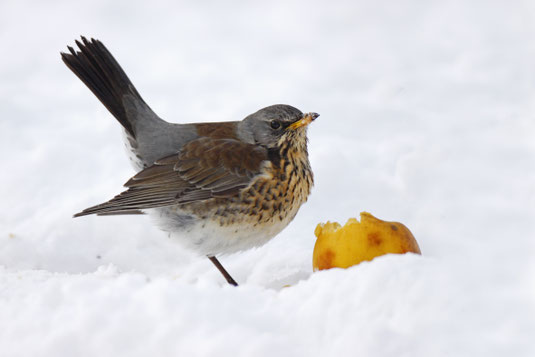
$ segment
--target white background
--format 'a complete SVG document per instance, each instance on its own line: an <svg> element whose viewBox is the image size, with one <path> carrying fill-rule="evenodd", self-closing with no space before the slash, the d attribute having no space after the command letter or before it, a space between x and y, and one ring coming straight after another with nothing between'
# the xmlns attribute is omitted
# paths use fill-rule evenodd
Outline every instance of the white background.
<svg viewBox="0 0 535 357"><path fill-rule="evenodd" d="M19 1L3 0L0 4L0 152L2 156L0 188L0 356L444 356L535 356L535 32L535 4L530 1L411 1L253 2ZM220 258L241 286L228 287L208 260L185 251L153 227L148 216L71 218L73 213L117 195L133 172L124 153L120 126L99 102L61 62L59 54L80 35L98 38L111 50L149 105L164 119L175 122L239 120L262 107L280 102L322 114L309 130L309 150L316 183L308 203L303 206L292 225L264 247ZM423 255L385 256L349 269L312 273L311 264L315 224L329 220L344 222L362 211L407 225L419 242Z"/></svg>

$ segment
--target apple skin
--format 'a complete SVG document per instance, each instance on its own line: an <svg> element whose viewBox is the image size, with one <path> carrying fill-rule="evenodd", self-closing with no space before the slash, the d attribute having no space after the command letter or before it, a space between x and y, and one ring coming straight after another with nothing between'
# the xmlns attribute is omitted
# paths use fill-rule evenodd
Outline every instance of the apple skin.
<svg viewBox="0 0 535 357"><path fill-rule="evenodd" d="M328 222L324 224L318 224L315 230L316 239L313 255L313 271L328 269L336 267L345 268L358 264L363 261L369 261L378 256L389 254L403 254L409 252L421 254L418 244L409 229L401 223L383 221L366 212L362 212L360 216L361 222L354 218L350 218L343 228L338 222Z"/></svg>

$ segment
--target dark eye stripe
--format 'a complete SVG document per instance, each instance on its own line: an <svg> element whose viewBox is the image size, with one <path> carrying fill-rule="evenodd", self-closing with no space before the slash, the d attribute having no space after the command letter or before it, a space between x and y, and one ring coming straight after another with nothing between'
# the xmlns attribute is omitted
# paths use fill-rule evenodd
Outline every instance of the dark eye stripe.
<svg viewBox="0 0 535 357"><path fill-rule="evenodd" d="M293 122L284 122L283 124L283 128L285 129L294 123L296 121L291 121Z"/></svg>
<svg viewBox="0 0 535 357"><path fill-rule="evenodd" d="M291 121L282 121L275 119L270 122L270 124L271 128L276 129L281 129L279 128L286 129L296 121L302 119L300 118L295 119L297 120ZM274 123L276 123L275 126L274 128Z"/></svg>

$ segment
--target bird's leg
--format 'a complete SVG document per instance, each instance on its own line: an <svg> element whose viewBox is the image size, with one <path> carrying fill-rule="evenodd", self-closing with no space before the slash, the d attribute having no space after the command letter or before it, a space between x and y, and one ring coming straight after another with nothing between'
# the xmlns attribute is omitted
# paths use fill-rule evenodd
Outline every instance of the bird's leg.
<svg viewBox="0 0 535 357"><path fill-rule="evenodd" d="M215 256L207 256L210 260L216 267L221 273L225 278L229 284L234 286L238 286L238 284L236 282L220 263Z"/></svg>

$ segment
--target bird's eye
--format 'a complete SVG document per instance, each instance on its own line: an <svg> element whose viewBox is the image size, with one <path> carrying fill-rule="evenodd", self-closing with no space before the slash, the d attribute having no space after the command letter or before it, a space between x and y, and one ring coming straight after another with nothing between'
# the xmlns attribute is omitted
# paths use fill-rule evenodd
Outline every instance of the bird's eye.
<svg viewBox="0 0 535 357"><path fill-rule="evenodd" d="M272 122L271 120L270 126L271 124L271 128L276 129L278 129L280 126L281 125L279 121L275 120L273 120Z"/></svg>

